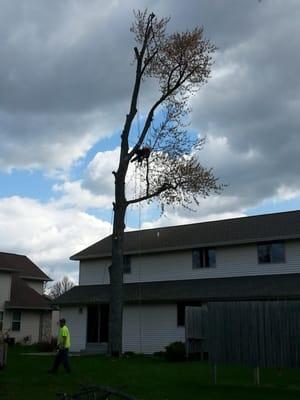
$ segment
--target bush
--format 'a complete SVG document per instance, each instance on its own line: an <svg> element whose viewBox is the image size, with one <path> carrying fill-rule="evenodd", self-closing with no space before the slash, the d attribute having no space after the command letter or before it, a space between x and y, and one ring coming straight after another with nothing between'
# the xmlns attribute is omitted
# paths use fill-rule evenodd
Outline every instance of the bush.
<svg viewBox="0 0 300 400"><path fill-rule="evenodd" d="M164 348L166 349L165 356L168 361L173 361L171 362L178 361L185 361L186 357L185 346L183 342L175 342L171 343L167 346Z"/></svg>

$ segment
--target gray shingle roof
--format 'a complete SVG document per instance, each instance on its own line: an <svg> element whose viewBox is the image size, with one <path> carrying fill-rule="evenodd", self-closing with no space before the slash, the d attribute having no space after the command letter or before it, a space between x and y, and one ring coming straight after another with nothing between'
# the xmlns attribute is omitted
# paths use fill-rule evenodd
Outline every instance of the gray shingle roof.
<svg viewBox="0 0 300 400"><path fill-rule="evenodd" d="M31 278L41 280L50 281L51 279L36 265L25 255L21 255L10 253L0 252L0 270L10 271L11 272L15 272L15 271L19 272L22 277L27 278Z"/></svg>
<svg viewBox="0 0 300 400"><path fill-rule="evenodd" d="M6 309L13 309L46 310L52 310L52 301L41 295L29 286L26 283L19 275L18 273L14 273L12 276L11 292L10 301L7 301L5 304Z"/></svg>
<svg viewBox="0 0 300 400"><path fill-rule="evenodd" d="M197 301L226 300L293 299L300 298L300 274L285 274L283 275L267 275L240 277L221 278L195 279L176 281L145 282L141 283L132 283L124 284L124 299L126 303ZM85 305L99 303L108 303L110 299L110 285L95 285L85 286L81 285L73 288L58 298L55 302L60 305Z"/></svg>
<svg viewBox="0 0 300 400"><path fill-rule="evenodd" d="M124 249L125 254L147 253L160 252L198 247L227 245L249 243L271 240L279 240L300 238L300 211L286 212L262 215L193 224L160 228L139 231L125 232ZM70 257L75 260L110 257L111 253L111 235Z"/></svg>

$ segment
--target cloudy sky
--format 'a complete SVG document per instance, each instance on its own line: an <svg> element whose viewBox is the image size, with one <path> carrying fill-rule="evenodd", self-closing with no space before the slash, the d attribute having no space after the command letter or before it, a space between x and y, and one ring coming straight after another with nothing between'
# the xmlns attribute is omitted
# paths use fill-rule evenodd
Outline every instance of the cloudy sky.
<svg viewBox="0 0 300 400"><path fill-rule="evenodd" d="M116 166L120 133L128 109L134 70L132 63L134 41L129 29L135 9L146 7L159 16L171 16L169 31L184 31L199 25L204 26L206 35L218 47L210 81L192 98L191 131L207 138L205 147L199 155L205 167L213 167L216 175L228 186L222 194L202 201L196 212L188 212L182 209L167 210L162 217L157 207L135 208L129 212L126 221L128 228L161 226L296 209L300 207L300 80L299 76L300 66L300 0L169 0L111 0L107 2L100 0L0 0L0 233L1 251L26 254L54 279L60 279L66 274L77 280L78 264L67 260L72 254L111 233L113 182L111 172ZM144 84L142 111L156 95L155 85Z"/></svg>

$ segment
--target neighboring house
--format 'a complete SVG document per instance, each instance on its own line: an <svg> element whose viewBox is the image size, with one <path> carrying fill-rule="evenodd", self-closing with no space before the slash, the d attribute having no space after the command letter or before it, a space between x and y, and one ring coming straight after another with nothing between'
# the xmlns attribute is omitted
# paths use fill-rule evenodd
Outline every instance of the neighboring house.
<svg viewBox="0 0 300 400"><path fill-rule="evenodd" d="M124 281L123 350L147 353L163 350L165 346L171 342L185 339L185 306L190 305L202 305L210 301L245 300L300 299L300 211L295 211L186 225L129 232L125 233ZM80 261L79 285L73 288L58 299L61 309L61 315L67 319L72 335L72 350L77 351L101 345L105 348L108 338L108 315L110 295L109 278L109 269L111 262L111 235L71 257L71 259Z"/></svg>
<svg viewBox="0 0 300 400"><path fill-rule="evenodd" d="M52 320L52 301L43 296L43 289L44 283L51 280L47 275L26 256L8 253L0 252L0 333L15 339L15 342L32 343L49 340L52 334L52 330L51 326Z"/></svg>

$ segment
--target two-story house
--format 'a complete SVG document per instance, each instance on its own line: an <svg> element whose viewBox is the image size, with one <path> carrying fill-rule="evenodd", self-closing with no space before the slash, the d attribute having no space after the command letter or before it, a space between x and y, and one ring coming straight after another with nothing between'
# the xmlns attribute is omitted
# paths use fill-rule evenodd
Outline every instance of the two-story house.
<svg viewBox="0 0 300 400"><path fill-rule="evenodd" d="M125 232L124 280L123 351L150 353L162 350L171 342L185 339L184 314L186 305L202 305L209 301L293 299L300 298L300 211L278 213L247 217L138 231ZM91 345L108 343L108 317L110 296L109 275L109 268L111 264L111 235L71 257L71 259L80 261L79 285L60 297L61 315L66 318L72 333L72 350L76 351L88 349Z"/></svg>
<svg viewBox="0 0 300 400"><path fill-rule="evenodd" d="M43 295L43 289L44 283L51 280L45 273L26 256L0 252L0 333L14 339L16 342L31 343L48 340L52 333L52 302Z"/></svg>

